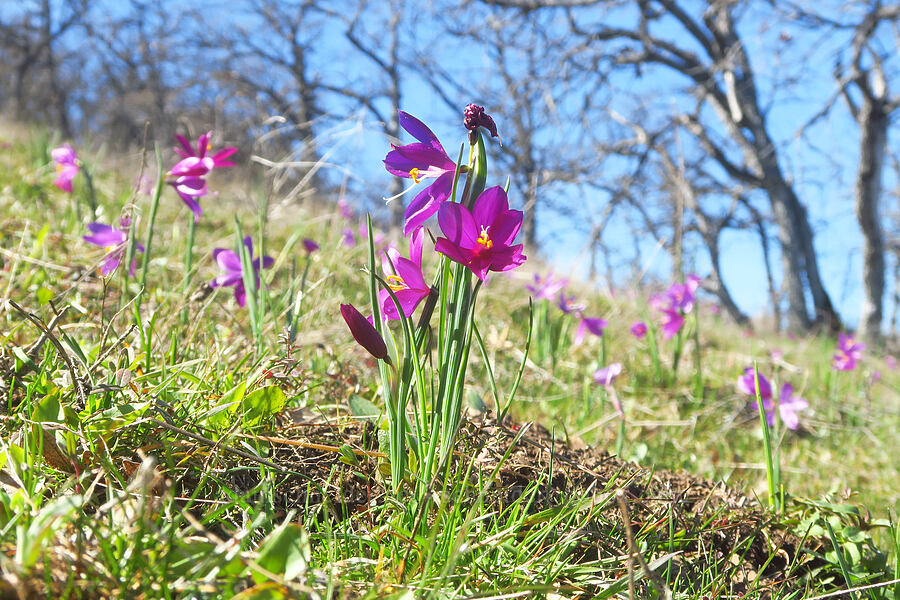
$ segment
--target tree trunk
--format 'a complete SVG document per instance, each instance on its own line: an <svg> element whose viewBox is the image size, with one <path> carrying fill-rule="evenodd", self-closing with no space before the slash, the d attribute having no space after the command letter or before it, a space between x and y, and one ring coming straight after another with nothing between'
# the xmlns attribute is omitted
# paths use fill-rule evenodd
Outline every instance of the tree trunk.
<svg viewBox="0 0 900 600"><path fill-rule="evenodd" d="M863 299L858 333L870 344L879 344L882 338L883 300L885 281L885 264L883 235L879 217L879 205L883 169L887 140L888 117L877 102L864 101L857 115L861 132L859 166L855 187L855 210L863 237Z"/></svg>

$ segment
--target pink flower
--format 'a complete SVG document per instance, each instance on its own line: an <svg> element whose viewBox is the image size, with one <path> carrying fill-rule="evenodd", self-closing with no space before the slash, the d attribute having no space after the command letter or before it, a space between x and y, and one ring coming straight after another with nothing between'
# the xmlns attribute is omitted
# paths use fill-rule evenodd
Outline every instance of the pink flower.
<svg viewBox="0 0 900 600"><path fill-rule="evenodd" d="M408 234L421 225L436 212L442 204L449 198L457 165L447 154L433 132L419 120L403 111L399 111L399 124L418 142L399 146L393 145L384 160L386 170L394 175L405 178L411 178L416 183L429 179L435 180L419 193L409 205L405 212L404 236Z"/></svg>
<svg viewBox="0 0 900 600"><path fill-rule="evenodd" d="M355 247L357 243L356 240L356 236L352 228L344 228L342 231L342 240L343 244L349 248Z"/></svg>
<svg viewBox="0 0 900 600"><path fill-rule="evenodd" d="M865 345L855 342L852 336L842 332L839 336L837 351L833 358L833 369L840 371L851 371L855 369L858 361L862 356L862 352L865 348Z"/></svg>
<svg viewBox="0 0 900 600"><path fill-rule="evenodd" d="M681 312L674 308L666 307L661 310L661 331L662 329L664 339L668 340L677 335L683 325L685 320Z"/></svg>
<svg viewBox="0 0 900 600"><path fill-rule="evenodd" d="M534 283L526 285L526 289L530 292L535 300L544 299L549 300L553 300L556 296L568 283L568 279L556 278L551 271L544 277L534 273Z"/></svg>
<svg viewBox="0 0 900 600"><path fill-rule="evenodd" d="M387 283L396 296L404 315L408 317L412 315L418 304L430 294L432 288L425 282L422 272L422 248L424 236L424 231L422 227L415 229L410 238L409 247L410 259L405 258L394 248L387 249L383 265ZM392 320L400 319L396 306L387 290L381 289L378 294L380 304L385 318Z"/></svg>
<svg viewBox="0 0 900 600"><path fill-rule="evenodd" d="M579 313L586 309L586 305L582 303L575 303L575 295L565 295L565 292L560 291L557 302L557 306L564 314Z"/></svg>
<svg viewBox="0 0 900 600"><path fill-rule="evenodd" d="M779 415L782 421L788 429L795 430L799 428L799 421L798 412L809 407L809 402L798 396L793 396L793 388L790 383L786 383L782 386L779 398L778 407ZM770 426L774 425L774 411L767 409L767 422Z"/></svg>
<svg viewBox="0 0 900 600"><path fill-rule="evenodd" d="M754 371L753 367L746 367L743 375L738 378L737 383L737 387L740 392L746 395L756 397L756 389ZM759 376L759 383L760 395L763 400L771 400L772 396L772 387L768 380L761 374Z"/></svg>
<svg viewBox="0 0 900 600"><path fill-rule="evenodd" d="M648 328L644 322L639 321L632 324L630 330L631 334L638 339L642 338L647 334Z"/></svg>
<svg viewBox="0 0 900 600"><path fill-rule="evenodd" d="M599 369L593 373L593 377L596 383L605 386L611 386L617 376L621 374L623 367L621 363L615 362L607 366Z"/></svg>
<svg viewBox="0 0 900 600"><path fill-rule="evenodd" d="M581 344L586 332L589 332L598 337L602 337L604 329L609 325L607 320L600 318L596 318L582 317L575 335L574 341L576 345Z"/></svg>
<svg viewBox="0 0 900 600"><path fill-rule="evenodd" d="M119 265L127 249L128 235L130 220L124 218L118 228L98 222L89 223L87 227L92 234L83 236L84 241L105 248L107 252L105 259L101 266L100 271L103 276L111 274ZM144 252L144 246L138 242L134 247L134 252ZM135 257L129 267L129 275L133 276L136 261Z"/></svg>
<svg viewBox="0 0 900 600"><path fill-rule="evenodd" d="M526 258L522 253L523 245L511 245L522 226L523 212L509 209L506 193L499 185L486 190L476 199L472 212L460 204L451 202L442 203L438 212L438 221L442 232L446 237L439 238L435 245L435 250L447 256L452 260L466 266L483 282L489 271L505 271L513 269L524 263Z"/></svg>
<svg viewBox="0 0 900 600"><path fill-rule="evenodd" d="M73 180L79 171L77 155L72 146L67 143L56 148L51 151L51 158L56 164L57 176L53 183L57 187L61 190L69 193L73 193Z"/></svg>
<svg viewBox="0 0 900 600"><path fill-rule="evenodd" d="M886 355L884 360L887 367L892 370L896 370L898 366L898 362L896 358L890 355Z"/></svg>
<svg viewBox="0 0 900 600"><path fill-rule="evenodd" d="M174 150L183 158L171 168L170 174L174 179L167 183L173 186L183 201L193 213L195 222L199 221L202 211L198 199L208 193L205 177L215 168L231 167L236 164L226 159L238 151L236 147L225 148L212 155L208 154L211 149L210 139L212 131L199 136L196 151L191 145L188 139L180 135L176 135L180 148L176 146Z"/></svg>
<svg viewBox="0 0 900 600"><path fill-rule="evenodd" d="M246 291L244 282L242 265L240 257L237 253L229 249L221 248L214 248L213 257L224 273L214 278L209 285L214 288L219 287L234 287L234 297L240 307L246 306ZM263 256L252 260L253 275L258 289L260 285L259 272L261 268L271 268L275 260L269 256ZM248 254L252 259L253 247L251 236L246 236L242 242L247 249Z"/></svg>

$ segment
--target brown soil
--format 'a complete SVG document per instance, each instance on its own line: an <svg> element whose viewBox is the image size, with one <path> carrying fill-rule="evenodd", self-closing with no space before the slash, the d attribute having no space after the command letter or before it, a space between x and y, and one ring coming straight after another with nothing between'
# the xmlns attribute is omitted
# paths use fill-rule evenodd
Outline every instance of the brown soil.
<svg viewBox="0 0 900 600"><path fill-rule="evenodd" d="M474 459L474 470L491 474L509 450L506 462L502 462L493 485L483 500L497 510L517 500L535 482L540 482L540 489L533 493L529 507L533 513L582 497L592 497L604 507L590 525L579 530L580 553L574 559L588 561L627 555L627 548L617 545L625 536L609 534L622 526L622 514L613 495L623 489L635 536L668 540L673 532L678 538L671 569L682 578L700 577L714 562L719 573L730 572L729 585L722 593L741 594L752 588L770 593L794 587L789 583L815 564L801 548L801 541L778 525L755 501L722 485L681 472L654 471L624 462L602 450L569 445L554 439L546 429L534 424L510 451L519 428L501 428L489 422L467 422L459 434L457 460L461 469ZM276 484L275 503L279 511L327 509L327 518L340 519L364 512L384 501L383 455L379 452L374 425L349 422L340 424L295 424L266 439L272 446L271 460L285 470ZM258 470L236 471L231 482L237 490L249 490L259 483ZM341 445L357 457L354 465L341 456ZM804 551L822 548L818 540L806 540ZM805 561L805 568L794 568Z"/></svg>

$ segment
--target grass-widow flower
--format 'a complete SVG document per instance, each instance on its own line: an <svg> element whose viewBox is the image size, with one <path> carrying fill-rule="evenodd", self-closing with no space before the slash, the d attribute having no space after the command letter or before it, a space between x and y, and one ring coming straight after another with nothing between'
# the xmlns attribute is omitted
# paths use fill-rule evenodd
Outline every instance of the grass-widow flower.
<svg viewBox="0 0 900 600"><path fill-rule="evenodd" d="M410 259L402 257L396 248L388 248L385 252L383 266L387 283L396 296L405 317L410 317L420 302L430 294L430 286L425 282L422 272L422 248L424 236L424 228L417 228L410 237L409 246ZM400 318L395 303L386 289L381 289L378 294L379 301L383 314L387 319L396 320Z"/></svg>
<svg viewBox="0 0 900 600"><path fill-rule="evenodd" d="M862 351L865 350L865 345L860 343L856 343L852 336L842 332L839 336L837 351L833 358L833 369L840 371L851 371L855 369L858 361L862 358Z"/></svg>
<svg viewBox="0 0 900 600"><path fill-rule="evenodd" d="M489 271L505 271L513 269L525 262L526 258L522 253L523 245L511 245L522 226L523 212L509 209L506 193L499 185L483 191L476 200L471 212L461 204L450 202L443 203L438 212L438 220L442 233L446 236L437 240L435 250L447 256L452 260L466 266L483 282Z"/></svg>
<svg viewBox="0 0 900 600"><path fill-rule="evenodd" d="M574 340L576 345L581 344L584 338L585 333L589 332L597 337L601 337L605 328L608 326L608 322L604 319L594 317L594 318L582 316L581 320L577 329Z"/></svg>
<svg viewBox="0 0 900 600"><path fill-rule="evenodd" d="M351 304L341 304L340 309L342 316L347 324L355 340L374 357L390 364L390 360L385 342L372 323L365 317Z"/></svg>
<svg viewBox="0 0 900 600"><path fill-rule="evenodd" d="M384 160L386 170L396 176L412 179L416 183L429 179L435 180L419 193L408 206L404 214L405 218L404 235L408 235L436 212L441 204L450 197L456 166L455 162L449 157L433 132L419 120L403 111L399 111L399 123L417 142L400 146L393 145Z"/></svg>
<svg viewBox="0 0 900 600"><path fill-rule="evenodd" d="M238 151L236 147L228 147L210 155L211 148L210 139L212 131L199 136L196 149L191 145L188 139L180 135L176 135L180 147L176 146L174 150L183 158L174 165L170 172L172 179L168 183L173 186L183 201L193 213L196 223L203 212L198 200L208 193L205 177L215 168L231 167L236 164L226 159Z"/></svg>
<svg viewBox="0 0 900 600"><path fill-rule="evenodd" d="M564 314L579 313L586 309L586 304L575 302L575 295L566 295L562 290L559 294L557 301L557 306Z"/></svg>
<svg viewBox="0 0 900 600"><path fill-rule="evenodd" d="M756 390L754 370L752 367L746 367L743 374L737 379L737 387L740 392L746 395L756 397ZM772 388L770 383L762 374L758 375L760 396L765 400L771 400L772 396Z"/></svg>
<svg viewBox="0 0 900 600"><path fill-rule="evenodd" d="M234 287L234 296L239 306L244 307L246 302L246 291L244 283L242 266L240 256L232 250L216 247L213 251L213 257L224 272L212 280L209 285L214 288L221 287ZM260 285L259 272L261 268L271 268L275 260L269 256L263 256L252 260L252 264L257 290ZM253 254L252 238L247 235L242 242L248 251L248 255L252 258Z"/></svg>
<svg viewBox="0 0 900 600"><path fill-rule="evenodd" d="M73 181L79 170L77 155L72 146L67 143L56 148L51 151L51 158L56 163L57 176L53 183L57 187L61 190L69 193L73 193Z"/></svg>
<svg viewBox="0 0 900 600"><path fill-rule="evenodd" d="M639 339L643 338L648 332L648 326L643 322L640 321L633 323L630 329L631 334L636 338Z"/></svg>
<svg viewBox="0 0 900 600"><path fill-rule="evenodd" d="M605 386L611 386L617 376L621 374L623 367L621 363L615 362L607 366L599 369L593 373L593 378L597 384Z"/></svg>
<svg viewBox="0 0 900 600"><path fill-rule="evenodd" d="M788 429L795 430L799 428L799 421L798 412L809 407L809 402L800 397L793 394L793 386L789 383L785 383L782 387L780 392L778 404L778 412L781 419L784 424ZM775 420L773 408L764 402L764 406L766 410L766 418L769 426L773 426Z"/></svg>
<svg viewBox="0 0 900 600"><path fill-rule="evenodd" d="M534 280L532 284L526 285L526 289L530 292L535 300L543 299L552 301L568 283L568 279L558 278L550 271L544 278L538 274L533 275Z"/></svg>
<svg viewBox="0 0 900 600"><path fill-rule="evenodd" d="M104 276L111 274L119 265L127 249L129 220L123 218L119 228L97 222L90 223L86 226L92 234L83 236L84 241L105 248L107 252L106 256L100 268L100 272ZM138 242L134 248L136 252L144 252L144 246ZM129 275L134 275L135 259L129 267Z"/></svg>

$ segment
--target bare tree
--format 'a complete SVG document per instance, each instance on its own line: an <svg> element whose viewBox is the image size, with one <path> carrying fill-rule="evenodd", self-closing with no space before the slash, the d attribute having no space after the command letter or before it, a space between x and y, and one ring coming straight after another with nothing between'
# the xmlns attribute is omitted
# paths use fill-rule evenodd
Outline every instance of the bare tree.
<svg viewBox="0 0 900 600"><path fill-rule="evenodd" d="M590 69L606 77L626 69L640 77L652 71L674 73L688 84L687 93L698 103L698 110L688 114L678 109L684 102L671 102L670 123L683 125L717 168L745 186L762 190L768 198L777 227L788 300L788 321L791 329L806 329L816 322L835 330L841 322L823 285L813 244L813 235L806 211L781 165L779 150L768 130L767 112L762 107L753 67L738 29L739 13L748 3L729 0L711 0L700 15L694 16L684 3L677 0L483 0L490 4L514 8L518 11L555 11L568 19L572 35L581 41L581 47L569 55L571 68ZM810 318L806 297L807 289L812 297L814 319ZM614 20L598 8L618 11Z"/></svg>
<svg viewBox="0 0 900 600"><path fill-rule="evenodd" d="M61 79L60 66L63 57L59 45L62 37L82 24L88 9L88 0L67 0L60 2L42 0L36 3L25 3L11 8L16 10L0 12L0 46L8 72L4 73L5 85L12 90L10 97L13 112L18 118L29 121L42 120L62 130L63 134L68 137L73 133L69 115L68 88Z"/></svg>
<svg viewBox="0 0 900 600"><path fill-rule="evenodd" d="M892 115L900 105L900 94L891 95L884 65L897 50L897 44L888 49L880 49L874 37L881 24L895 25L900 12L900 6L882 6L880 2L867 2L868 10L854 30L849 65L845 65L839 56L835 70L841 94L860 130L860 148L854 193L856 214L863 237L863 300L860 319L860 334L870 343L880 343L882 336L883 304L886 270L884 237L880 217L883 172L888 143L888 130Z"/></svg>
<svg viewBox="0 0 900 600"><path fill-rule="evenodd" d="M523 230L527 247L538 250L538 231L543 218L551 213L567 217L588 236L591 229L583 227L592 211L585 203L554 203L554 191L564 186L570 192L574 186L592 179L603 159L595 150L593 137L602 133L594 126L601 109L599 97L595 93L600 81L580 73L567 71L563 61L568 49L568 31L540 13L526 13L510 19L498 10L475 6L466 6L446 20L444 27L456 37L463 53L481 53L485 67L476 71L469 62L448 66L431 60L423 70L429 76L432 86L450 110L457 114L462 112L461 97L485 106L498 124L502 145L496 147L495 156L511 177L512 185L525 198Z"/></svg>

